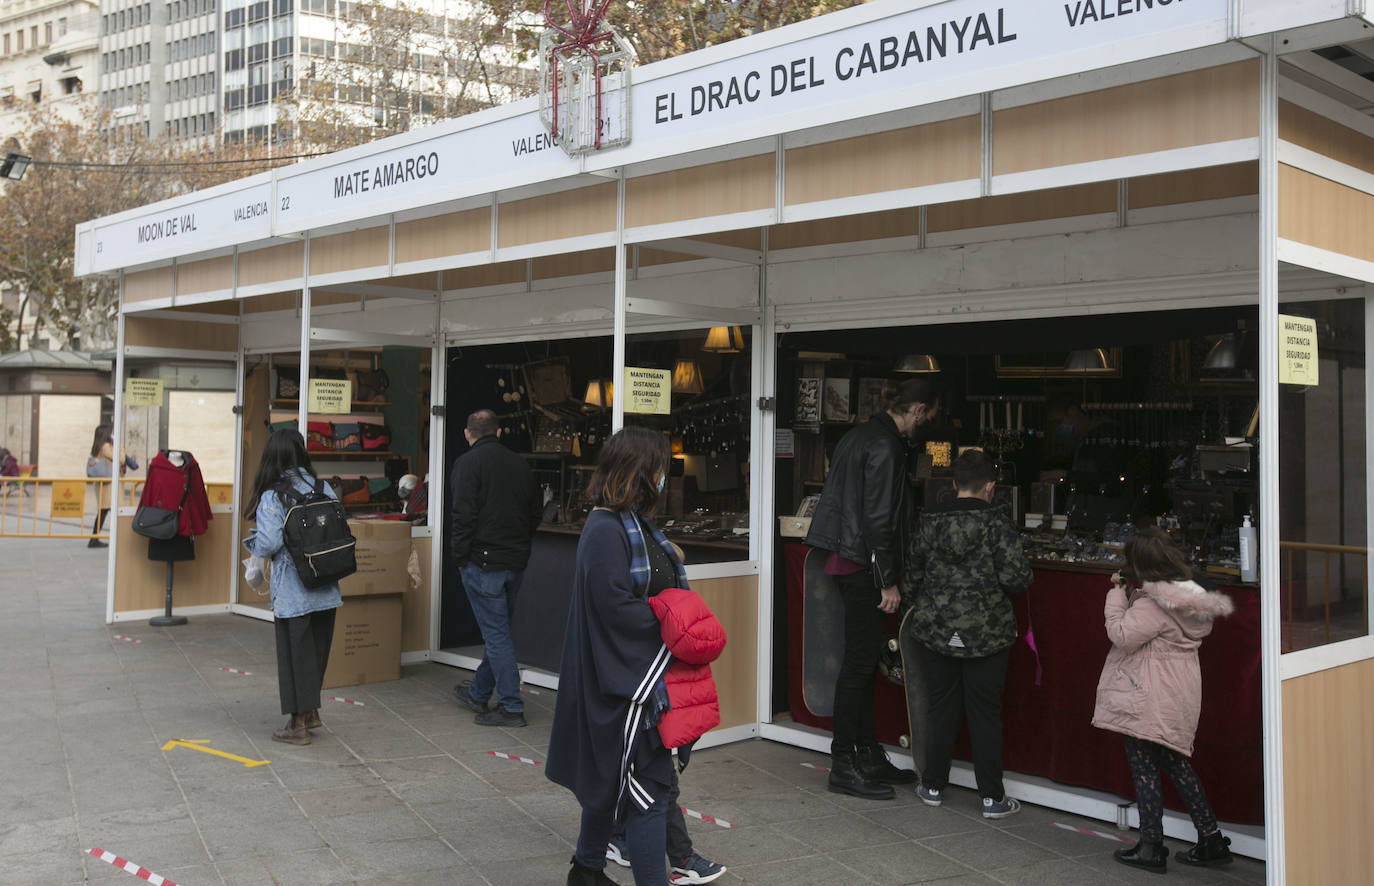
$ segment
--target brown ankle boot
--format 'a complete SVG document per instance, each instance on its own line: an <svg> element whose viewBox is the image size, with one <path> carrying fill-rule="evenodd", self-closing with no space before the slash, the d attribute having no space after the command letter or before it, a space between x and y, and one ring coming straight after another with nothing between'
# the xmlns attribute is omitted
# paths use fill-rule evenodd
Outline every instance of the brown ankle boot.
<svg viewBox="0 0 1374 886"><path fill-rule="evenodd" d="M295 745L307 745L311 744L311 738L306 726L306 720L304 715L298 715L292 714L284 728L276 731L272 735L272 740Z"/></svg>
<svg viewBox="0 0 1374 886"><path fill-rule="evenodd" d="M317 708L308 713L305 718L305 724L307 729L317 729L322 727L322 722L319 713L319 709Z"/></svg>

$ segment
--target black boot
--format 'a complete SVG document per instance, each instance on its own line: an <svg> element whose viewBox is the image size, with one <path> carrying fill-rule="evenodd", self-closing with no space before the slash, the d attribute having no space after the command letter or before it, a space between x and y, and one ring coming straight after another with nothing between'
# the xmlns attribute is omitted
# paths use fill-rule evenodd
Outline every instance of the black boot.
<svg viewBox="0 0 1374 886"><path fill-rule="evenodd" d="M892 764L881 745L876 742L857 745L858 767L867 780L891 785L915 783L917 777L915 771L901 769Z"/></svg>
<svg viewBox="0 0 1374 886"><path fill-rule="evenodd" d="M1113 855L1115 860L1127 866L1159 874L1165 874L1167 870L1168 853L1162 843L1148 843L1141 841L1130 848L1116 850Z"/></svg>
<svg viewBox="0 0 1374 886"><path fill-rule="evenodd" d="M566 882L567 886L607 886L605 885L616 886L618 885L606 875L604 871L583 867L573 858Z"/></svg>
<svg viewBox="0 0 1374 886"><path fill-rule="evenodd" d="M851 745L832 749L832 765L829 777L828 787L831 792L842 793L866 799L883 800L893 799L895 794L891 786L873 780L866 776L859 766L857 747Z"/></svg>
<svg viewBox="0 0 1374 886"><path fill-rule="evenodd" d="M1176 853L1175 857L1178 862L1193 866L1217 866L1231 863L1232 857L1228 847L1231 841L1219 831L1206 835L1199 833L1197 843L1188 850Z"/></svg>

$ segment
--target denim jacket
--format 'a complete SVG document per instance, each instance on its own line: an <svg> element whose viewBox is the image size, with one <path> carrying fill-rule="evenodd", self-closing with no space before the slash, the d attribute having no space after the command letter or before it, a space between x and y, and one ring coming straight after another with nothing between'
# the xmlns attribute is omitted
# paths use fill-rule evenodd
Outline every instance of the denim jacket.
<svg viewBox="0 0 1374 886"><path fill-rule="evenodd" d="M283 529L288 506L273 489L263 492L256 511L256 528L243 543L252 555L271 559L270 588L273 614L278 618L290 618L342 606L340 590L336 582L314 589L306 588L300 579L292 559L283 542ZM310 491L314 486L305 472L298 469L292 478L294 489L302 494ZM338 497L326 482L323 489L332 498Z"/></svg>

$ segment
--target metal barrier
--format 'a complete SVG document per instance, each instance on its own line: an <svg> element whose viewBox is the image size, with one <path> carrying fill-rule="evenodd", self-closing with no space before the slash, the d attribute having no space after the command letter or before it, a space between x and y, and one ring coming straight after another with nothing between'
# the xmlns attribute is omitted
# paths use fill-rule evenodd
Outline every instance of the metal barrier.
<svg viewBox="0 0 1374 886"><path fill-rule="evenodd" d="M1281 599L1286 600L1286 617L1283 621L1281 649L1286 652L1315 647L1355 636L1365 636L1368 632L1368 548L1356 546L1280 541L1281 573ZM1338 625L1339 636L1332 636L1332 557L1357 557L1361 560L1360 577L1362 598L1359 623L1352 628ZM1321 603L1322 619L1298 619L1295 602L1297 585L1294 562L1298 554L1321 554L1323 563L1322 599ZM1314 604L1310 594L1313 584L1309 562L1303 581L1305 610L1310 611ZM1297 635L1300 624L1305 635L1300 639ZM1318 623L1321 627L1319 637L1316 630Z"/></svg>
<svg viewBox="0 0 1374 886"><path fill-rule="evenodd" d="M0 479L0 537L35 538L108 539L108 518L97 527L100 511L110 507L110 488L112 481L108 478L85 478L8 477ZM121 478L118 505L122 507L136 507L145 482L143 478ZM206 483L206 490L211 505L232 504L233 483Z"/></svg>

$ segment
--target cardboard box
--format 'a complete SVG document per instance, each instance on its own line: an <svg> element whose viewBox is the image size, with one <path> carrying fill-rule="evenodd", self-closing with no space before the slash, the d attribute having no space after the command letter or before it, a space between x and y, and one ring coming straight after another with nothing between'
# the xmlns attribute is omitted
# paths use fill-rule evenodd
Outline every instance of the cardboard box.
<svg viewBox="0 0 1374 886"><path fill-rule="evenodd" d="M348 598L337 611L329 659L322 685L326 689L395 680L400 678L400 660L402 601L400 594Z"/></svg>
<svg viewBox="0 0 1374 886"><path fill-rule="evenodd" d="M407 591L410 586L406 570L411 549L411 525L405 521L371 520L349 519L348 524L357 541L355 555L358 571L339 582L343 597L383 594L395 594Z"/></svg>
<svg viewBox="0 0 1374 886"><path fill-rule="evenodd" d="M801 517L788 515L778 517L780 535L784 537L797 538L805 538L809 531L812 520L810 516Z"/></svg>

